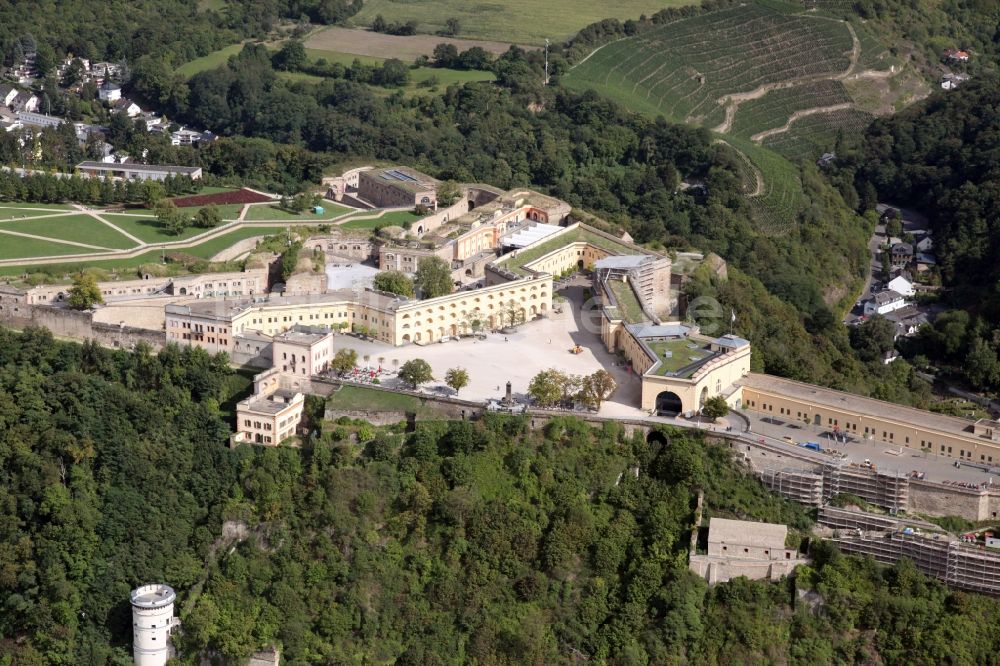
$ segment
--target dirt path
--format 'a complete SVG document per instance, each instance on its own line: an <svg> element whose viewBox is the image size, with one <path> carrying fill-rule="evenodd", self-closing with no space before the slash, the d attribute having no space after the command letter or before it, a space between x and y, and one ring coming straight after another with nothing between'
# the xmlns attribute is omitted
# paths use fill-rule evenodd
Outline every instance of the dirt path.
<svg viewBox="0 0 1000 666"><path fill-rule="evenodd" d="M609 42L608 42L596 48L582 59L578 62L570 67L567 71L571 71L588 60L593 56L599 51L609 45L621 40L629 38L627 37L623 37Z"/></svg>
<svg viewBox="0 0 1000 666"><path fill-rule="evenodd" d="M757 143L761 143L765 138L786 132L790 129L792 124L803 117L853 108L853 103L843 103L839 104L821 107L815 107L794 112L789 118L783 126L766 130L753 135L749 138Z"/></svg>
<svg viewBox="0 0 1000 666"><path fill-rule="evenodd" d="M725 120L714 128L714 132L725 134L730 131L739 105L744 102L759 99L770 92L794 87L801 84L830 79L835 80L843 80L850 76L856 67L861 53L861 47L859 39L850 23L837 20L847 27L852 39L852 46L848 68L839 74L833 75L815 75L800 77L777 83L764 84L753 90L745 93L733 93L719 98L718 103L725 105ZM814 17L823 20L836 20L820 17Z"/></svg>

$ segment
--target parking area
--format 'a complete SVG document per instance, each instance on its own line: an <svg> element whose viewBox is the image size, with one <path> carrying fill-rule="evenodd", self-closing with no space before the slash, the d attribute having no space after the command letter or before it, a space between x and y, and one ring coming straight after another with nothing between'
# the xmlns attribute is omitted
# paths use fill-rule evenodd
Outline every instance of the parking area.
<svg viewBox="0 0 1000 666"><path fill-rule="evenodd" d="M743 414L750 420L751 432L766 437L771 444L787 445L790 451L795 451L792 447L805 442L817 442L822 449L844 454L849 462L861 464L868 460L880 470L909 474L914 471L924 473L925 480L940 482L953 481L979 484L993 480L1000 483L1000 477L967 463L955 468L956 459L861 438L856 435L844 438L843 433L833 432L826 427L802 424L780 419L750 410L743 410Z"/></svg>

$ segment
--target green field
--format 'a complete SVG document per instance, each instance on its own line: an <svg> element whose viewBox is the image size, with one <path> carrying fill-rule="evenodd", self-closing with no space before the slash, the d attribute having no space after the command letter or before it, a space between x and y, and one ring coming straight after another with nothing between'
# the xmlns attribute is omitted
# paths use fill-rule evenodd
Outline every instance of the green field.
<svg viewBox="0 0 1000 666"><path fill-rule="evenodd" d="M209 230L190 226L185 228L181 234L176 235L170 234L164 231L155 217L143 217L115 214L106 214L101 216L112 224L147 243L161 243L182 241L205 232Z"/></svg>
<svg viewBox="0 0 1000 666"><path fill-rule="evenodd" d="M242 50L243 44L240 43L231 45L202 57L188 62L177 68L176 72L186 77L190 77L200 72L214 69L226 63L229 57L237 54Z"/></svg>
<svg viewBox="0 0 1000 666"><path fill-rule="evenodd" d="M624 0L614 3L608 3L602 0L553 0L549 2L534 0L505 0L489 3L475 3L462 0L423 0L418 2L390 0L366 0L362 9L352 20L359 25L368 25L379 13L389 22L417 21L419 32L433 34L445 27L446 20L453 17L459 20L461 28L458 36L524 44L543 44L546 38L555 41L571 37L587 25L609 18L637 18L642 14L651 15L665 7L691 5L694 0Z"/></svg>
<svg viewBox="0 0 1000 666"><path fill-rule="evenodd" d="M174 251L202 258L208 259L239 241L257 236L273 235L285 231L284 227L254 226L244 226L222 235L189 248L182 248Z"/></svg>
<svg viewBox="0 0 1000 666"><path fill-rule="evenodd" d="M473 70L461 70L427 67L410 68L410 83L403 88L404 92L411 95L435 85L443 88L453 84L461 84L480 81L495 81L495 76L492 72ZM380 58L319 49L306 49L308 55L313 61L324 59L330 63L339 63L346 66L352 65L355 60L367 65L380 66L385 60ZM383 88L376 86L370 87L377 92L383 91L387 94L394 92L396 88ZM292 79L309 80L317 78L305 75Z"/></svg>
<svg viewBox="0 0 1000 666"><path fill-rule="evenodd" d="M245 219L249 221L264 220L283 220L304 222L329 220L346 214L356 209L354 209L325 200L320 204L324 209L324 213L320 215L309 212L298 214L287 212L272 204L258 204L250 206Z"/></svg>
<svg viewBox="0 0 1000 666"><path fill-rule="evenodd" d="M337 226L347 229L372 229L385 226L402 226L407 222L413 223L422 217L409 211L390 211L376 218L366 218L350 219Z"/></svg>
<svg viewBox="0 0 1000 666"><path fill-rule="evenodd" d="M54 255L67 255L92 253L96 251L80 247L4 234L0 234L0 260L13 259L21 259ZM9 274L20 274L25 272L25 266L5 267L5 271Z"/></svg>
<svg viewBox="0 0 1000 666"><path fill-rule="evenodd" d="M65 204L27 203L0 203L0 220L5 219L12 214L5 211L12 210L23 211L23 214L38 214L45 211L66 211L73 210L72 206ZM34 209L42 209L40 210L32 210Z"/></svg>
<svg viewBox="0 0 1000 666"><path fill-rule="evenodd" d="M136 246L136 243L120 233L88 215L79 214L48 218L19 220L12 222L0 222L0 229L42 236L56 240L64 240L112 249L128 249ZM88 252L87 248L79 248L79 252Z"/></svg>

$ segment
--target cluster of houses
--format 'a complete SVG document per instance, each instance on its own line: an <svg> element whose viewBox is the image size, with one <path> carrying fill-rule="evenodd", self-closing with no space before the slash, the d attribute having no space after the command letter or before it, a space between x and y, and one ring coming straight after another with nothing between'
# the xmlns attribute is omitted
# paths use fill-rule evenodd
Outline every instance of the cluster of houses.
<svg viewBox="0 0 1000 666"><path fill-rule="evenodd" d="M969 80L970 76L966 73L954 73L947 70L942 76L940 80L940 87L945 90L952 90L958 87L963 83ZM949 48L943 52L942 57L943 62L951 64L964 64L970 62L970 53L964 50L953 48Z"/></svg>
<svg viewBox="0 0 1000 666"><path fill-rule="evenodd" d="M69 57L63 60L57 68L60 80L74 63L79 69L79 80L68 90L79 94L84 83L99 82L98 97L112 113L121 113L134 120L143 121L148 132L167 134L173 146L195 146L213 141L216 137L213 133L178 126L159 113L144 110L141 106L124 95L120 83L126 72L124 64L104 62L91 62L86 59ZM30 54L5 73L10 82L0 83L0 130L9 131L25 128L38 131L56 127L71 121L47 113L48 109L41 109L41 99L26 88L35 82L34 54ZM96 138L100 160L109 163L121 162L128 158L114 153L112 146L103 140L107 129L95 124L73 122L74 130L81 147Z"/></svg>
<svg viewBox="0 0 1000 666"><path fill-rule="evenodd" d="M863 319L876 315L882 315L896 326L896 337L914 335L922 325L928 323L927 314L911 300L919 290L926 289L914 276L924 275L933 269L936 264L936 258L933 252L933 237L928 229L909 229L907 233L907 242L898 237L887 236L883 245L883 264L888 267L891 278L881 289L875 290L867 300L863 301ZM898 217L899 212L890 208L882 214L882 223Z"/></svg>

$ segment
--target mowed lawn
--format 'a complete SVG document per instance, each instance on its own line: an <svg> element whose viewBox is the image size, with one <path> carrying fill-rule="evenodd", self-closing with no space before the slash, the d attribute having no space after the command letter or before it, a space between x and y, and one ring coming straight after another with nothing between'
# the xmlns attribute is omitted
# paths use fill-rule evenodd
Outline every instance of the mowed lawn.
<svg viewBox="0 0 1000 666"><path fill-rule="evenodd" d="M243 43L240 43L231 45L202 57L188 62L177 68L176 72L185 77L190 77L200 72L214 69L226 63L230 56L238 54L243 49Z"/></svg>
<svg viewBox="0 0 1000 666"><path fill-rule="evenodd" d="M97 251L75 246L66 245L54 242L44 241L5 234L0 234L0 260L13 259L20 259L92 253ZM7 274L18 274L26 272L24 265L9 267L3 272Z"/></svg>
<svg viewBox="0 0 1000 666"><path fill-rule="evenodd" d="M46 237L55 240L64 240L111 249L130 249L138 244L117 231L88 215L79 214L66 216L19 220L7 223L0 218L0 230L7 230ZM82 251L88 251L83 248L78 248Z"/></svg>
<svg viewBox="0 0 1000 666"><path fill-rule="evenodd" d="M354 209L324 200L320 205L325 211L318 215L309 211L299 214L286 211L273 204L256 204L249 207L245 220L249 221L264 220L282 220L306 222L330 220L350 212Z"/></svg>
<svg viewBox="0 0 1000 666"><path fill-rule="evenodd" d="M209 231L206 229L190 226L184 229L183 233L176 235L167 233L160 225L155 217L141 217L117 214L103 214L102 217L112 224L147 243L160 243L181 241Z"/></svg>
<svg viewBox="0 0 1000 666"><path fill-rule="evenodd" d="M181 248L173 251L192 255L205 259L209 259L220 252L228 248L237 242L251 237L274 235L285 231L285 227L269 227L248 226L239 228L213 239L189 248Z"/></svg>
<svg viewBox="0 0 1000 666"><path fill-rule="evenodd" d="M13 215L35 215L50 211L66 211L73 210L72 206L65 204L31 203L0 203L0 220L5 219Z"/></svg>
<svg viewBox="0 0 1000 666"><path fill-rule="evenodd" d="M603 0L551 0L547 3L536 0L499 0L488 3L469 2L465 0L424 0L420 2L400 2L396 0L366 0L362 9L352 20L357 25L370 25L375 16L380 14L389 22L417 21L420 33L433 33L445 27L446 19L455 18L460 22L459 37L476 38L507 42L542 45L546 38L554 41L569 38L588 25L607 18L638 19L641 14L651 15L664 8L698 4L692 0L621 0L611 4Z"/></svg>
<svg viewBox="0 0 1000 666"><path fill-rule="evenodd" d="M351 219L337 226L347 229L373 229L377 227L390 226L401 226L406 222L414 222L422 217L408 211L393 211L384 214L380 217L370 218Z"/></svg>

